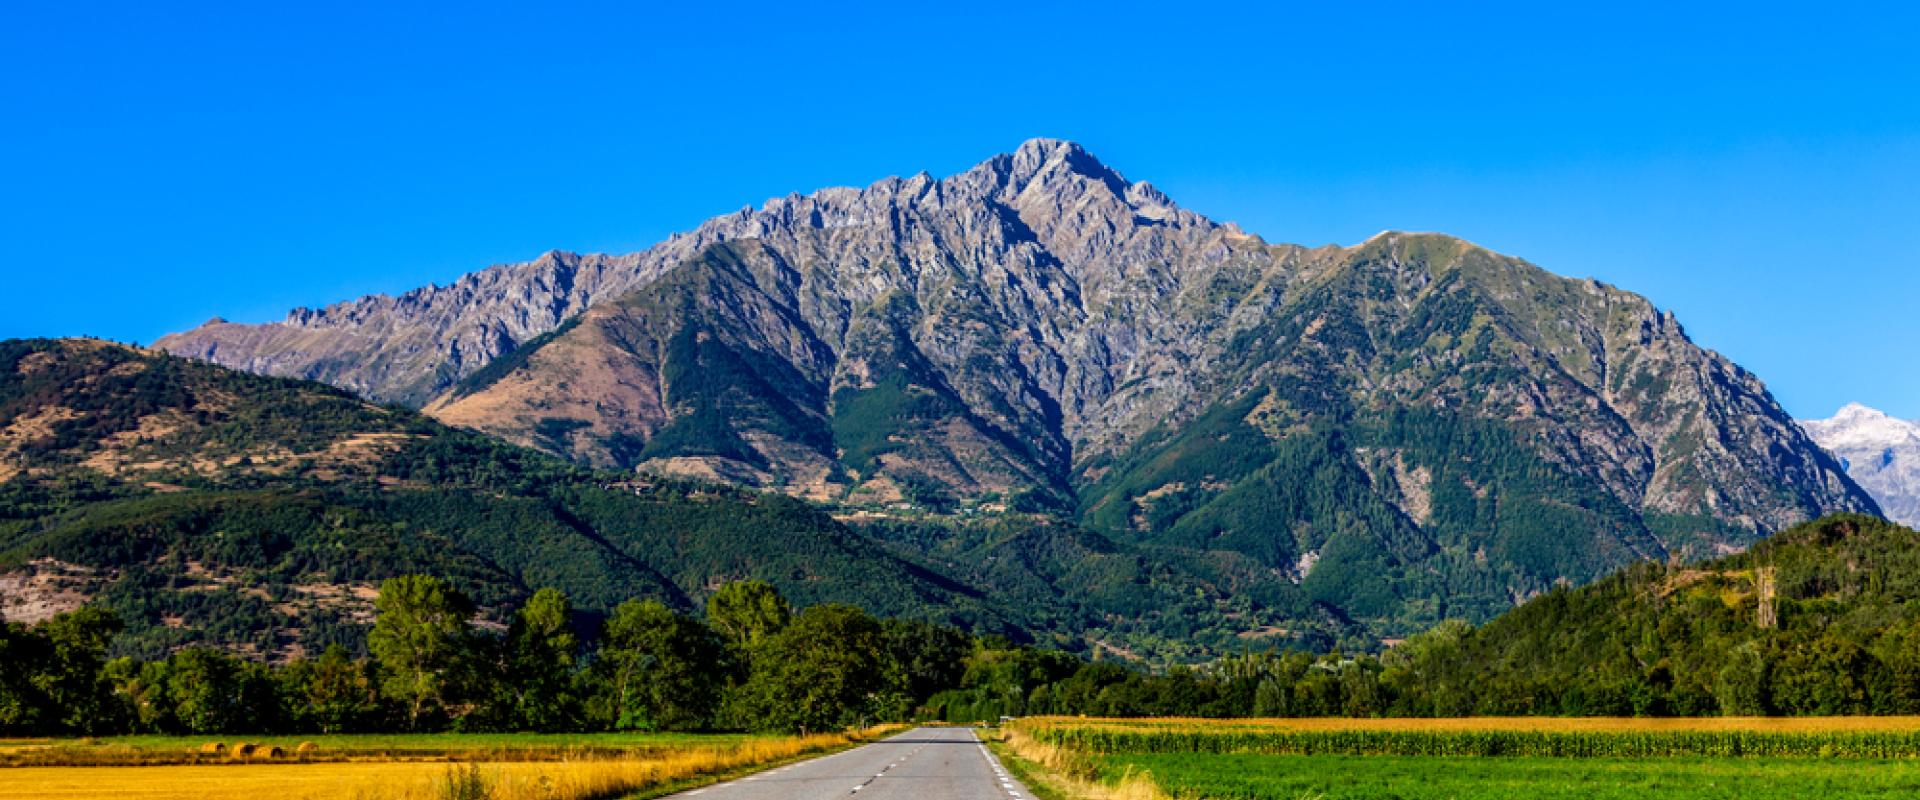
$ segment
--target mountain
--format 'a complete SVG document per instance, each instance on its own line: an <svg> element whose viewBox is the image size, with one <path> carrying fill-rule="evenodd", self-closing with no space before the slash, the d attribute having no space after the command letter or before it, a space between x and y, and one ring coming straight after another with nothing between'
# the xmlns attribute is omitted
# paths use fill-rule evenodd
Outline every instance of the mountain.
<svg viewBox="0 0 1920 800"><path fill-rule="evenodd" d="M1915 680L1920 668L1920 532L1865 515L1836 515L1775 534L1745 553L1692 565L1637 564L1586 587L1552 591L1478 628L1449 626L1415 637L1391 653L1404 685L1416 687L1415 714L1705 715L1800 715L1909 714L1920 712Z"/></svg>
<svg viewBox="0 0 1920 800"><path fill-rule="evenodd" d="M124 651L149 656L188 644L213 644L260 657L284 658L335 642L361 647L379 581L400 573L428 573L451 579L480 603L491 624L539 587L560 587L590 618L629 598L648 597L692 609L725 580L769 580L797 603L849 602L882 614L930 619L1078 651L1102 650L1155 660L1202 657L1241 645L1244 633L1310 623L1317 646L1368 644L1372 634L1326 612L1273 596L1252 564L1227 554L1123 546L1076 526L1033 515L850 527L807 503L784 496L597 472L440 423L403 407L376 405L322 383L259 376L103 341L73 340L0 341L0 614L29 623L91 601L112 608L130 625Z"/></svg>
<svg viewBox="0 0 1920 800"><path fill-rule="evenodd" d="M1816 442L1838 458L1850 476L1878 502L1888 518L1906 525L1920 525L1920 423L1898 419L1858 403L1846 405L1831 419L1803 421L1801 425Z"/></svg>
<svg viewBox="0 0 1920 800"><path fill-rule="evenodd" d="M422 408L433 417L598 467L724 480L870 510L1050 511L1120 545L1226 557L1254 564L1289 603L1386 632L1453 617L1484 618L1557 584L1587 582L1628 561L1698 558L1743 549L1763 534L1835 511L1877 511L1874 502L1788 417L1755 376L1689 340L1676 319L1639 296L1593 281L1574 281L1450 236L1386 232L1354 247L1277 245L1185 209L1147 183L1130 181L1074 143L1040 139L944 180L924 175L782 198L719 218L630 257L552 255L392 298L372 297L262 325L213 324L159 341L168 351L258 371L314 378Z"/></svg>
<svg viewBox="0 0 1920 800"><path fill-rule="evenodd" d="M372 404L327 385L250 375L156 353L90 340L0 341L0 571L7 618L30 620L92 600L116 609L132 626L131 646L150 652L201 640L266 655L298 653L332 641L357 642L379 580L397 573L426 572L451 578L489 608L511 605L542 585L563 588L587 611L603 611L629 597L652 597L687 608L720 580L753 576L773 580L799 601L849 600L877 610L944 615L988 629L1018 630L975 591L891 556L879 545L794 500L629 482L612 484L564 462L445 426L406 409ZM776 547L763 534L778 531Z"/></svg>

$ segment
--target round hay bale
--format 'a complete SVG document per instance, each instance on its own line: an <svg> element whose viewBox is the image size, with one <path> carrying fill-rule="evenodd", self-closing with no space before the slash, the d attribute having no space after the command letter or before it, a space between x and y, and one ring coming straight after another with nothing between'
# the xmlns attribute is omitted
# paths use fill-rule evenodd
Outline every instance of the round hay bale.
<svg viewBox="0 0 1920 800"><path fill-rule="evenodd" d="M251 758L254 754L257 746L250 743L240 742L233 745L228 752L229 757L233 759L246 759Z"/></svg>
<svg viewBox="0 0 1920 800"><path fill-rule="evenodd" d="M263 746L255 750L255 756L271 759L279 759L286 757L286 752L281 746Z"/></svg>
<svg viewBox="0 0 1920 800"><path fill-rule="evenodd" d="M295 750L296 754L303 756L307 756L315 754L319 749L316 743L309 741L299 743Z"/></svg>
<svg viewBox="0 0 1920 800"><path fill-rule="evenodd" d="M203 754L217 755L225 753L227 748L226 744L222 742L209 742L200 746L199 752Z"/></svg>

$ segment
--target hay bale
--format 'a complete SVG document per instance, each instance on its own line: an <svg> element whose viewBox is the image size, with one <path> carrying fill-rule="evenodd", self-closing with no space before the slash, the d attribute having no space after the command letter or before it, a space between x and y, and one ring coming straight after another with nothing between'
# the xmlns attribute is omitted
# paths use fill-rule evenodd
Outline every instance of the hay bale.
<svg viewBox="0 0 1920 800"><path fill-rule="evenodd" d="M317 744L311 741L306 741L301 743L295 748L295 753L303 757L315 754L319 750Z"/></svg>
<svg viewBox="0 0 1920 800"><path fill-rule="evenodd" d="M255 753L257 746L250 743L240 742L235 744L229 749L228 754L230 758L238 760L250 759Z"/></svg>
<svg viewBox="0 0 1920 800"><path fill-rule="evenodd" d="M199 747L199 752L203 754L216 755L224 754L228 748L224 742L208 742Z"/></svg>
<svg viewBox="0 0 1920 800"><path fill-rule="evenodd" d="M254 755L260 757L271 759L278 759L286 757L286 752L281 746L262 746L255 751Z"/></svg>

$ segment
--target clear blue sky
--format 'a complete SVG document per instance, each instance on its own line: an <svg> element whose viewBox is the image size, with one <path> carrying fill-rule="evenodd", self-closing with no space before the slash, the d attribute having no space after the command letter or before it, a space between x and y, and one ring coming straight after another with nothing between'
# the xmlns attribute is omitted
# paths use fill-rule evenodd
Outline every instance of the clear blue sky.
<svg viewBox="0 0 1920 800"><path fill-rule="evenodd" d="M1915 12L1834 2L1678 11L1672 3L1570 10L1541 2L1442 12L1420 6L1109 4L1055 11L1038 2L930 13L899 2L816 11L813 3L712 4L713 11L540 3L466 3L396 9L385 3L128 4L12 2L0 21L0 239L6 274L0 336L88 334L144 342L217 314L245 322L278 319L289 308L408 288L553 249L624 252L769 196L920 171L948 174L1036 135L1076 139L1131 178L1152 180L1183 204L1279 241L1354 243L1384 228L1448 231L1568 275L1601 277L1676 310L1696 338L1759 373L1795 414L1824 416L1849 399L1920 418L1920 245L1920 58L1914 51Z"/></svg>

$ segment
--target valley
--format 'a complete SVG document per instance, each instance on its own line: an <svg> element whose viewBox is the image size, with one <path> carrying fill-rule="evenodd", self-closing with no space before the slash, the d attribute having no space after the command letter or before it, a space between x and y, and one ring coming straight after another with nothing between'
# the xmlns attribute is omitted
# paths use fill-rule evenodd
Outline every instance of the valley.
<svg viewBox="0 0 1920 800"><path fill-rule="evenodd" d="M0 800L1903 800L1920 795L1920 318L1920 259L1908 236L1920 214L1920 6L1306 4L120 3L10 3L0 36L0 578Z"/></svg>

